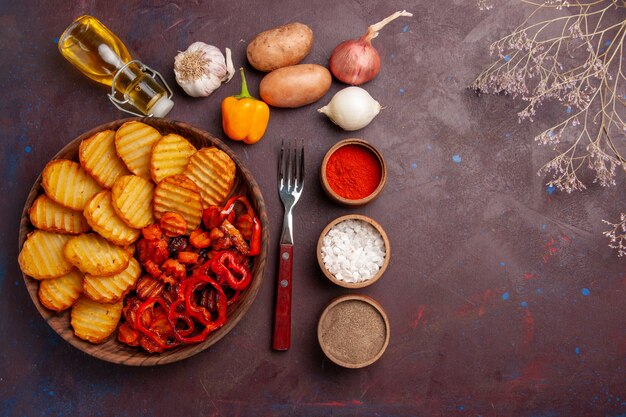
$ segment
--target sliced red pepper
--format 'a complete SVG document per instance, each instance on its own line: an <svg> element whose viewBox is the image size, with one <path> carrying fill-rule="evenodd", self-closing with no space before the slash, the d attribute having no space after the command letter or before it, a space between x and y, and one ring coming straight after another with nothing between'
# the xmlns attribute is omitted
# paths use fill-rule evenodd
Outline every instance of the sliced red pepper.
<svg viewBox="0 0 626 417"><path fill-rule="evenodd" d="M202 221L207 231L219 227L223 220L221 217L221 211L220 207L216 206L210 206L203 210L202 217Z"/></svg>
<svg viewBox="0 0 626 417"><path fill-rule="evenodd" d="M194 320L188 315L184 314L180 310L185 311L185 300L179 299L170 305L170 309L168 313L168 319L173 329L176 336L183 336L183 337L187 336L193 332L195 328ZM179 320L184 322L186 328L182 329L177 326ZM182 305L182 309L178 308Z"/></svg>
<svg viewBox="0 0 626 417"><path fill-rule="evenodd" d="M253 215L253 227L252 236L250 240L248 255L253 256L260 254L261 244L261 225L259 219Z"/></svg>
<svg viewBox="0 0 626 417"><path fill-rule="evenodd" d="M198 276L189 279L185 286L185 300L180 300L175 302L169 313L170 321L177 340L183 343L198 343L204 341L211 332L223 326L226 322L227 302L226 297L220 285L206 275L204 276ZM212 319L211 314L206 308L196 305L193 292L201 287L207 285L213 286L217 293L217 318ZM188 337L193 331L192 322L191 317L196 319L205 326L204 329L194 336ZM175 321L179 319L184 320L188 327L184 329L178 329ZM177 311L178 306L183 302L185 303L185 313L189 315L187 316Z"/></svg>
<svg viewBox="0 0 626 417"><path fill-rule="evenodd" d="M155 304L159 304L168 312L169 310L166 303L162 299L153 297L139 305L135 319L134 328L156 345L162 350L173 348L179 344L171 342L162 337L159 333L146 327L143 322L142 317L143 313L149 308L153 308Z"/></svg>
<svg viewBox="0 0 626 417"><path fill-rule="evenodd" d="M226 283L231 288L236 291L245 289L251 281L252 277L246 266L238 264L233 253L226 251L215 256L211 265L211 269L218 277L220 282Z"/></svg>
<svg viewBox="0 0 626 417"><path fill-rule="evenodd" d="M220 220L222 221L226 219L232 223L234 220L235 214L234 210L236 202L245 197L241 196L234 196L229 199L224 205L220 213Z"/></svg>
<svg viewBox="0 0 626 417"><path fill-rule="evenodd" d="M185 302L186 312L201 323L208 326L212 325L216 320L220 320L222 315L221 309L223 304L224 310L223 318L225 322L225 309L227 305L227 299L220 285L216 282L207 276L203 275L192 278L185 288ZM207 284L211 285L217 293L217 306L218 318L213 320L211 312L206 308L197 304L195 300L194 292L206 286Z"/></svg>

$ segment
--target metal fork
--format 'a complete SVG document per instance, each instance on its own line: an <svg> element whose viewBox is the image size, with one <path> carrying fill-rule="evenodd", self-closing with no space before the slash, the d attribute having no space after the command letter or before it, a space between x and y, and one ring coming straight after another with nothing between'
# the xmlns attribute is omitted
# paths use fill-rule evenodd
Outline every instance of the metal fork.
<svg viewBox="0 0 626 417"><path fill-rule="evenodd" d="M280 198L284 207L284 218L280 243L278 280L273 340L273 349L283 351L288 350L290 346L291 324L292 277L293 261L293 225L292 212L302 193L304 181L304 144L299 149L290 142L286 150L283 142L281 146L278 168L278 187Z"/></svg>

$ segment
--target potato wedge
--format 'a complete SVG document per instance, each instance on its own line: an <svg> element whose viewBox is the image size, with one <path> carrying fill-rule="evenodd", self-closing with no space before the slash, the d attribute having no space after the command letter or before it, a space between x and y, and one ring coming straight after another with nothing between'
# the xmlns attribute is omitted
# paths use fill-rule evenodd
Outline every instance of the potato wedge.
<svg viewBox="0 0 626 417"><path fill-rule="evenodd" d="M67 274L72 270L72 265L64 256L64 248L66 244L73 236L64 234L60 234L38 230L29 234L18 257L18 262L23 273L35 279L39 280L59 277Z"/></svg>
<svg viewBox="0 0 626 417"><path fill-rule="evenodd" d="M71 312L71 326L73 327L75 335L80 338L96 344L101 343L111 335L115 330L120 320L123 306L122 300L113 304L96 302L85 297L81 297L74 305Z"/></svg>
<svg viewBox="0 0 626 417"><path fill-rule="evenodd" d="M135 242L138 238L141 230L130 227L119 217L114 208L112 202L111 191L104 190L93 197L87 205L83 213L89 224L93 230L108 240L116 245L123 246L127 246Z"/></svg>
<svg viewBox="0 0 626 417"><path fill-rule="evenodd" d="M154 128L146 124L136 121L132 121L123 124L116 132L115 137L115 145L117 154L121 158L132 173L150 180L150 160L152 147L161 137L160 133Z"/></svg>
<svg viewBox="0 0 626 417"><path fill-rule="evenodd" d="M196 152L196 148L182 136L175 134L168 134L155 143L152 149L150 165L150 171L152 179L156 184L168 176L182 173L185 169L191 156Z"/></svg>
<svg viewBox="0 0 626 417"><path fill-rule="evenodd" d="M173 212L181 215L187 223L187 233L189 233L197 228L200 224L202 213L202 202L200 192L197 186L192 180L181 174L167 177L156 185L154 194L153 207L155 217L158 221L167 212Z"/></svg>
<svg viewBox="0 0 626 417"><path fill-rule="evenodd" d="M131 227L140 229L154 223L155 221L152 210L152 202L154 195L154 190L155 186L153 182L142 177L134 175L130 175L119 178L114 185L112 189L112 199L113 207L122 220Z"/></svg>
<svg viewBox="0 0 626 417"><path fill-rule="evenodd" d="M89 200L96 194L102 190L101 186L81 167L79 163L68 160L60 159L50 161L43 170L42 177L42 185L48 197L60 204L71 209L82 211Z"/></svg>
<svg viewBox="0 0 626 417"><path fill-rule="evenodd" d="M59 312L65 310L73 305L80 296L83 288L83 274L74 268L71 272L61 277L45 280L40 283L38 291L38 297L40 301L46 308Z"/></svg>
<svg viewBox="0 0 626 417"><path fill-rule="evenodd" d="M134 246L122 247L114 245L101 236L95 233L89 233L70 237L63 251L66 259L84 273L101 276L108 276L116 274L127 268L130 259L134 253Z"/></svg>
<svg viewBox="0 0 626 417"><path fill-rule="evenodd" d="M106 130L95 134L95 135L82 141L79 146L79 159L82 166L103 188L111 188L114 182L121 176L130 174L130 172L116 152L115 143L115 131L111 130Z"/></svg>
<svg viewBox="0 0 626 417"><path fill-rule="evenodd" d="M190 157L187 167L184 174L194 182L198 187L205 207L212 205L220 205L229 194L233 186L236 172L236 166L234 162L227 154L216 147L203 148Z"/></svg>
<svg viewBox="0 0 626 417"><path fill-rule="evenodd" d="M31 223L37 228L45 231L68 234L79 234L89 231L90 227L86 220L81 212L67 208L54 201L44 194L42 194L37 197L28 211Z"/></svg>
<svg viewBox="0 0 626 417"><path fill-rule="evenodd" d="M110 276L97 276L86 274L82 283L83 292L89 298L95 301L107 303L112 303L121 300L126 294L136 283L141 273L141 267L138 261L134 257L130 259L128 267L123 271L117 274Z"/></svg>

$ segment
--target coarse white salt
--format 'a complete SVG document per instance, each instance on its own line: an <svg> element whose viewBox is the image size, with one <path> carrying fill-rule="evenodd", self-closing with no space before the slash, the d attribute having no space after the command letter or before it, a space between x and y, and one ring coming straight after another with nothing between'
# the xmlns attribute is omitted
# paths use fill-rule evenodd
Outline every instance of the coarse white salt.
<svg viewBox="0 0 626 417"><path fill-rule="evenodd" d="M355 283L366 281L374 277L383 265L386 255L386 250L383 239L379 231L372 225L364 221L356 219L341 221L331 228L322 240L321 256L326 268L336 279L344 282Z"/></svg>

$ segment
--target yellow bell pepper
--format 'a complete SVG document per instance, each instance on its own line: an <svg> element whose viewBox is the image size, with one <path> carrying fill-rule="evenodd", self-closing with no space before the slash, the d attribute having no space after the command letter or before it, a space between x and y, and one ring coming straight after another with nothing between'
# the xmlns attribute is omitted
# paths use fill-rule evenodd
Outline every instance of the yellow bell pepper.
<svg viewBox="0 0 626 417"><path fill-rule="evenodd" d="M240 69L242 80L242 85L241 94L225 98L221 103L223 129L226 135L231 139L238 141L242 141L247 144L253 144L259 141L264 134L269 120L270 112L268 105L262 101L258 100L251 96L248 90L243 68Z"/></svg>

